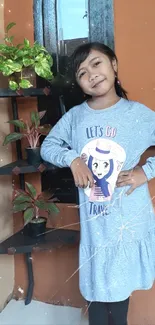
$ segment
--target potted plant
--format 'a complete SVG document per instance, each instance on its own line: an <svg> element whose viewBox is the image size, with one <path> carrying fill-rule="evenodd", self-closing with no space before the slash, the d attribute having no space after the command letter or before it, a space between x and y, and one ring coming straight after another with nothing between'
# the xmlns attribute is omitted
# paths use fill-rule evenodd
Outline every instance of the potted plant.
<svg viewBox="0 0 155 325"><path fill-rule="evenodd" d="M31 46L29 40L25 38L22 44L14 45L13 40L14 42L14 36L9 36L9 31L17 24L13 22L6 27L6 34L4 40L4 44L0 44L0 72L5 76L9 77L9 88L16 91L21 88L26 89L24 88L29 88L33 86L31 79L31 75L34 79L33 74L35 73L39 76L47 80L51 81L53 78L53 73L51 72L51 68L53 64L53 60L51 56L46 49L37 42L36 42Z"/></svg>
<svg viewBox="0 0 155 325"><path fill-rule="evenodd" d="M24 224L24 234L34 237L45 234L46 230L46 228L47 218L41 216L41 211L43 211L47 213L47 217L48 217L53 213L57 213L60 211L59 210L54 202L57 200L54 196L48 193L43 193L37 194L36 188L31 184L27 182L25 182L25 190L17 189L14 191L13 202L12 200L13 207L13 211L14 213L23 212Z"/></svg>
<svg viewBox="0 0 155 325"><path fill-rule="evenodd" d="M23 138L26 138L30 146L26 148L27 156L27 160L30 165L36 165L41 163L42 161L40 154L40 152L39 139L41 135L47 135L49 132L51 128L51 124L40 125L40 121L43 117L47 111L37 112L34 111L30 113L31 126L27 121L23 121L23 119L16 120L12 120L8 121L8 123L12 124L16 127L17 127L22 131L20 132L14 132L7 135L6 136L4 140L3 145L6 145L12 142L19 140Z"/></svg>

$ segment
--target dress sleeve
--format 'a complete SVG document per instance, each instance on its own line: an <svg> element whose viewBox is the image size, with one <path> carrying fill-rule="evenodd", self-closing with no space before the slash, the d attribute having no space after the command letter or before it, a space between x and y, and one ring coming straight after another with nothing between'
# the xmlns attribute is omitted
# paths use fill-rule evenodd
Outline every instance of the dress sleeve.
<svg viewBox="0 0 155 325"><path fill-rule="evenodd" d="M59 120L46 137L43 142L41 146L41 156L43 160L53 164L54 165L61 168L66 167L70 167L72 161L78 157L79 157L78 153L74 150L72 148L72 115L70 111L69 111Z"/></svg>

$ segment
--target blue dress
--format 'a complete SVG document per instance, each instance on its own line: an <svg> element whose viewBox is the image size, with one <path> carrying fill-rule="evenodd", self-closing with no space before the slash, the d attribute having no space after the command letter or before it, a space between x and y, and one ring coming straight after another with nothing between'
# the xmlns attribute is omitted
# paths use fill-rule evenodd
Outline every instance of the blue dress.
<svg viewBox="0 0 155 325"><path fill-rule="evenodd" d="M41 154L43 159L59 167L65 167L70 166L73 160L78 157L84 160L92 172L94 179L94 185L92 189L79 189L80 213L80 224L81 234L79 252L79 283L81 293L85 299L89 301L114 302L126 300L134 290L146 290L152 287L155 276L155 214L147 183L137 188L128 196L125 195L130 186L116 188L116 180L121 170L130 170L138 164L142 154L146 149L155 144L155 113L144 105L134 101L128 101L122 98L116 104L105 109L95 110L90 108L86 102L71 109L60 119L43 142L41 149ZM155 178L155 157L148 159L142 167L148 180Z"/></svg>

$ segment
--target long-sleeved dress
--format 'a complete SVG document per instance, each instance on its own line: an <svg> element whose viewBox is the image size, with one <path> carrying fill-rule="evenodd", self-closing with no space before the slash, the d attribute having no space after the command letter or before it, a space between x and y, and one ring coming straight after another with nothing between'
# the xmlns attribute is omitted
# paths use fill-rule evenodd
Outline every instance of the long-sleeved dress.
<svg viewBox="0 0 155 325"><path fill-rule="evenodd" d="M91 170L94 178L94 188L79 189L80 215L80 224L81 234L79 252L79 279L81 293L86 300L93 301L113 302L122 301L129 297L134 290L146 290L152 287L155 276L155 215L148 187L148 182L135 189L130 195L126 196L129 186L118 188L116 182L120 170L130 170L138 164L142 154L146 149L155 144L155 113L143 104L121 98L116 104L105 109L95 110L89 107L87 102L72 108L60 119L43 142L41 149L41 154L43 159L59 167L69 167L75 158L81 157ZM142 167L149 181L155 176L155 157L150 157Z"/></svg>

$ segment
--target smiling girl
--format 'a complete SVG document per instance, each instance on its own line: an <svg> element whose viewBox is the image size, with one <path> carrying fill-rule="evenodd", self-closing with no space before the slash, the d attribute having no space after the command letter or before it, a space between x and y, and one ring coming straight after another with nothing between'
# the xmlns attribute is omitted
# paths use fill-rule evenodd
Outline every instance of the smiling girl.
<svg viewBox="0 0 155 325"><path fill-rule="evenodd" d="M79 265L80 287L81 294L88 301L89 325L108 325L108 314L111 313L114 325L126 325L130 293L136 290L146 290L152 287L155 276L155 215L148 187L148 181L155 177L155 157L149 158L142 167L138 165L142 154L146 149L155 144L155 113L144 105L134 101L128 100L125 90L122 88L117 76L118 72L117 59L115 53L109 48L103 44L97 43L87 43L76 49L73 55L73 70L76 81L86 95L90 98L83 103L70 109L57 123L43 142L41 149L41 154L43 159L59 167L70 167L77 187L79 191L79 202L81 235L79 253Z"/></svg>

